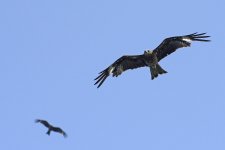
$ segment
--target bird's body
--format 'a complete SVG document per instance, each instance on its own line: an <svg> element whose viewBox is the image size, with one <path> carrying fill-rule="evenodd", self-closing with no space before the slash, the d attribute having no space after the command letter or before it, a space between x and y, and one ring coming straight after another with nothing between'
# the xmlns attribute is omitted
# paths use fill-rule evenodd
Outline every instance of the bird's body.
<svg viewBox="0 0 225 150"><path fill-rule="evenodd" d="M158 74L162 74L167 73L158 63L159 61L168 55L174 52L179 48L185 47L189 47L191 45L190 41L200 41L207 42L211 40L209 40L203 39L211 36L205 36L204 37L205 33L197 34L198 33L194 33L192 34L167 38L155 49L151 51L152 50L145 51L144 54L140 55L125 55L116 60L116 61L107 68L98 74L101 74L96 78L94 79L97 80L94 85L98 84L98 88L100 87L107 77L111 74L116 77L120 75L123 72L129 69L133 69L141 67L148 67L150 68L151 76L152 79L157 78Z"/></svg>
<svg viewBox="0 0 225 150"><path fill-rule="evenodd" d="M44 120L36 119L35 122L37 123L41 123L46 127L48 128L48 132L47 130L46 134L50 135L51 131L57 132L61 134L65 137L67 137L67 135L61 128L57 127L55 127L50 124L46 121Z"/></svg>

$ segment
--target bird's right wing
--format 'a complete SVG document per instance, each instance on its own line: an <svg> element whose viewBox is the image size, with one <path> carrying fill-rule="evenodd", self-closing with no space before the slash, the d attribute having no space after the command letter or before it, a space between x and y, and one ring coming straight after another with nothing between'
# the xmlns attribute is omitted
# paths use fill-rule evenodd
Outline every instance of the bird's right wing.
<svg viewBox="0 0 225 150"><path fill-rule="evenodd" d="M41 123L48 128L52 126L48 123L48 122L44 120L36 119L35 122L38 123L40 122Z"/></svg>
<svg viewBox="0 0 225 150"><path fill-rule="evenodd" d="M98 84L97 88L98 88L102 85L105 80L112 72L113 76L117 76L121 74L123 72L129 69L133 69L146 66L145 61L144 63L143 55L126 55L124 56L123 56L118 59L111 65L107 68L99 73L100 75L93 80L98 80L95 83L95 85Z"/></svg>

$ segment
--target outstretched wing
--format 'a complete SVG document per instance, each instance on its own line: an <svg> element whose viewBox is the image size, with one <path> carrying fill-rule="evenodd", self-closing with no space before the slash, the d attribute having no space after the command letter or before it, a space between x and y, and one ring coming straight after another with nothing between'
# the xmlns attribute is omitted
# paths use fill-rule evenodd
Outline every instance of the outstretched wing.
<svg viewBox="0 0 225 150"><path fill-rule="evenodd" d="M158 60L159 61L168 55L176 51L178 48L187 47L191 45L190 41L196 41L209 42L210 40L203 39L211 36L205 36L206 33L202 33L198 34L197 32L192 34L181 36L179 36L167 38L152 52L156 53Z"/></svg>
<svg viewBox="0 0 225 150"><path fill-rule="evenodd" d="M57 127L53 127L52 130L53 131L57 132L61 134L65 137L67 137L67 135L61 128Z"/></svg>
<svg viewBox="0 0 225 150"><path fill-rule="evenodd" d="M48 122L44 120L36 119L35 122L38 123L40 122L41 123L48 128L52 127Z"/></svg>
<svg viewBox="0 0 225 150"><path fill-rule="evenodd" d="M110 74L114 74L112 75L117 77L119 75L123 72L129 69L133 69L141 67L147 66L144 61L143 57L145 56L141 55L134 55L130 56L126 55L128 56L123 56L118 59L111 65L107 68L99 73L100 74L97 78L93 79L97 81L95 83L94 85L98 84L97 88L99 88Z"/></svg>

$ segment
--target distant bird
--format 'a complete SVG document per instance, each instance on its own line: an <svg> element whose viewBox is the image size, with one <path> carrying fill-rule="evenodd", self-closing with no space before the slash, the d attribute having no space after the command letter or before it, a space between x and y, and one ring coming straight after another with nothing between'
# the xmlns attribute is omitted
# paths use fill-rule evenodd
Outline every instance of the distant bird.
<svg viewBox="0 0 225 150"><path fill-rule="evenodd" d="M36 119L35 122L37 123L41 123L46 127L48 128L48 132L47 130L46 134L50 135L51 130L52 131L57 132L61 134L65 137L67 137L67 135L61 128L57 127L55 127L50 124L46 121L44 120Z"/></svg>
<svg viewBox="0 0 225 150"><path fill-rule="evenodd" d="M125 71L129 69L133 69L141 67L150 67L151 77L152 80L158 76L160 74L168 73L158 64L159 61L168 55L174 52L179 48L185 47L189 47L191 45L190 41L196 41L209 42L210 40L203 39L211 36L205 36L206 33L202 33L198 34L197 32L192 34L181 36L170 37L165 39L164 40L158 47L151 51L151 50L144 51L144 54L140 55L125 55L116 60L116 61L107 68L99 73L100 75L96 78L94 79L96 80L95 85L98 84L97 88L99 88L110 74L112 74L113 78L114 76L116 77L123 73Z"/></svg>

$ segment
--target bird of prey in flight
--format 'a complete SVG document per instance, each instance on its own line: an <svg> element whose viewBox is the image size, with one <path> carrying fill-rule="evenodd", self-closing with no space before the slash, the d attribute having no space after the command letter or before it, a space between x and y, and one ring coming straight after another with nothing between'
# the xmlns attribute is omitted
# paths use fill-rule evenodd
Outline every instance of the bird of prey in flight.
<svg viewBox="0 0 225 150"><path fill-rule="evenodd" d="M116 61L104 70L100 72L98 77L95 78L96 81L95 84L99 88L111 73L113 77L117 77L125 71L129 69L133 69L141 67L150 67L151 77L152 80L158 76L160 74L168 73L159 65L159 63L158 62L165 57L170 54L174 52L179 48L185 47L189 47L191 46L191 42L194 41L209 42L210 40L204 38L207 38L211 36L204 35L207 33L202 33L198 34L197 32L195 33L187 35L171 37L164 39L162 43L157 47L153 50L148 50L143 52L145 53L141 55L125 55L116 60Z"/></svg>
<svg viewBox="0 0 225 150"><path fill-rule="evenodd" d="M46 134L50 135L51 130L52 131L57 132L61 134L65 137L67 137L67 135L61 128L57 127L55 127L50 124L46 121L44 120L36 119L35 122L37 123L41 123L46 127L48 128L48 132L47 130Z"/></svg>

